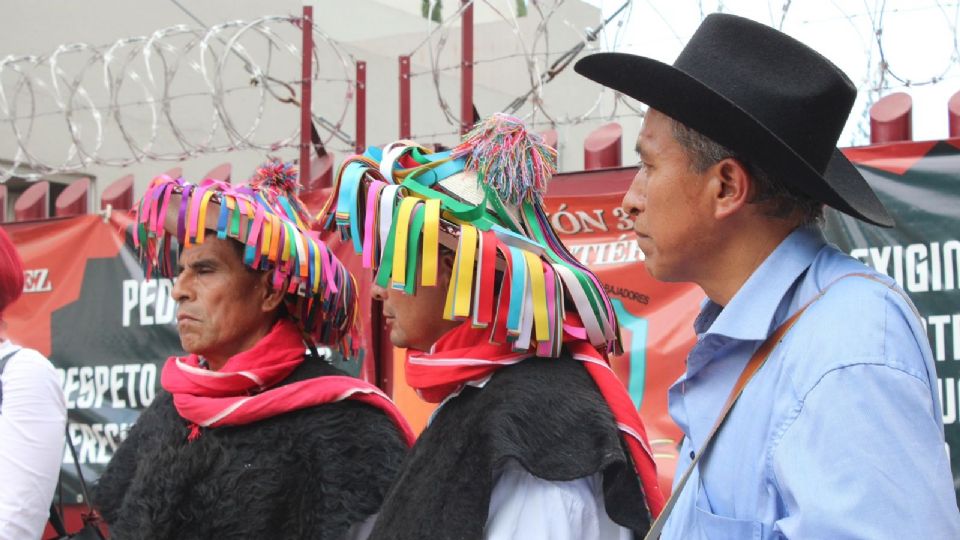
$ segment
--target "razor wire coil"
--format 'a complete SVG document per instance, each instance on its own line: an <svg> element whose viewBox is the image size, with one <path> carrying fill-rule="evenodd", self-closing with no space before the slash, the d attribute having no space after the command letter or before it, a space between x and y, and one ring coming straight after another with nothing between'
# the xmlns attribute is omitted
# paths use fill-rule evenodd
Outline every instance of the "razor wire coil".
<svg viewBox="0 0 960 540"><path fill-rule="evenodd" d="M65 44L43 55L9 55L0 60L0 183L15 175L32 181L48 174L77 171L93 165L124 166L144 160L179 161L203 154L256 148L269 152L299 146L299 121L279 131L268 119L278 106L290 104L291 115L299 104L300 18L289 16L270 16L248 21L231 21L204 28L181 25L161 29L149 35L121 39L107 45ZM449 13L438 22L424 17L423 35L405 55L419 55L409 78L427 82L415 92L418 110L429 109L433 122L414 120L412 138L455 142L462 121L451 105L450 77L462 67L451 59L450 46L459 42L455 32L468 5L480 8L488 15L484 24L498 27L514 41L508 47L484 48L484 36L479 33L473 67L498 68L512 62L510 76L522 81L525 92L503 107L537 127L552 128L643 117L639 104L603 87L578 98L574 107L553 98L550 82L582 55L597 50L623 50L636 32L624 31L634 22L645 28L659 28L664 38L682 45L695 24L679 24L651 1L603 0L615 12L600 26L588 29L571 14L575 2L564 0L528 0L523 25L514 0L447 1ZM863 75L854 80L864 100L852 114L856 128L848 144L860 144L869 139L869 108L890 90L945 84L960 79L960 41L957 36L960 0L932 0L908 4L894 0L823 0L814 17L802 13L805 4L786 0L767 0L765 22L786 31L811 25L839 22L862 48ZM323 144L352 153L355 141L343 128L355 95L354 58L315 24L313 62L332 57L313 77L314 85L339 97L325 100L323 115L314 101L313 119L321 129ZM890 21L919 13L929 15L937 27L952 34L949 58L928 73L919 74L902 59L890 57L898 44L889 37ZM702 19L713 11L738 12L732 1L700 0L688 15ZM62 139L52 152L39 124L56 124ZM440 0L428 1L431 14ZM246 95L243 107L233 101Z"/></svg>
<svg viewBox="0 0 960 540"><path fill-rule="evenodd" d="M0 146L0 183L15 175L32 181L49 174L79 171L94 164L121 167L145 160L180 161L202 154L258 148L270 152L299 145L299 122L284 134L266 139L259 137L269 107L287 103L292 114L299 107L300 17L270 16L250 21L229 21L200 30L183 24L161 29L150 35L126 38L101 46L82 43L65 44L44 55L8 55L0 60L0 134ZM333 67L326 62L322 76L313 77L313 85L335 86L342 99L331 117L322 117L312 111L319 125L327 127L322 136L325 146L335 139L345 148L352 148L353 140L341 130L354 96L354 59L315 25L312 61L319 65L320 54L337 59ZM54 153L40 136L39 122L63 122L59 134L66 134L66 143ZM252 108L249 99L237 104L231 103L232 95L255 93ZM105 142L110 135L122 143L108 151ZM204 102L200 114L184 103ZM192 78L189 88L183 88L180 79ZM279 57L285 57L286 69L278 69ZM247 79L243 84L237 84L238 73Z"/></svg>

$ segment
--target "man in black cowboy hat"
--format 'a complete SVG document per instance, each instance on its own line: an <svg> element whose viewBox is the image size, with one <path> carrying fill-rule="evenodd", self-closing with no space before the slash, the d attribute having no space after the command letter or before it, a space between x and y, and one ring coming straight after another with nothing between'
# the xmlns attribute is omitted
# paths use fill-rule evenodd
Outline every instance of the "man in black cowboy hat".
<svg viewBox="0 0 960 540"><path fill-rule="evenodd" d="M667 506L663 538L960 538L960 522L944 442L934 366L924 327L902 289L825 242L816 225L824 204L869 223L889 227L894 222L863 178L835 147L856 95L855 87L837 67L808 47L769 27L736 16L715 14L707 17L672 67L647 58L615 53L595 54L576 63L578 73L650 105L636 144L641 166L621 205L632 215L648 271L659 280L697 282L708 297L695 324L698 340L687 360L686 372L669 391L669 411L685 435L678 462L675 507ZM713 438L712 432L736 387L744 389Z"/></svg>

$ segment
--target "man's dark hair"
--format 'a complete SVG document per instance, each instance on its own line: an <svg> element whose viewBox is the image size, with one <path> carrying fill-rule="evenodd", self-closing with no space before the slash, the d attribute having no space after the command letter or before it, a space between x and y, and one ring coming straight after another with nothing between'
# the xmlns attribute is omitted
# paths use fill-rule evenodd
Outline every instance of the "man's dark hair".
<svg viewBox="0 0 960 540"><path fill-rule="evenodd" d="M764 213L771 218L785 219L796 214L800 214L803 224L810 224L822 219L823 204L805 195L792 191L782 182L774 178L750 160L744 159L731 150L700 133L671 118L672 130L675 139L685 150L694 172L701 173L711 166L726 158L734 158L742 163L754 181L755 192L749 203L765 203L767 209Z"/></svg>

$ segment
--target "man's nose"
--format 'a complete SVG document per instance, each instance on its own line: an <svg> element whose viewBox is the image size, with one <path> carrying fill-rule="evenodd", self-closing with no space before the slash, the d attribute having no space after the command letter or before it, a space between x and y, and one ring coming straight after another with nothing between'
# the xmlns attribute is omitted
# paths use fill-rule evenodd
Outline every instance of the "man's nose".
<svg viewBox="0 0 960 540"><path fill-rule="evenodd" d="M626 193L625 193L621 202L621 206L626 213L630 215L637 215L645 210L646 199L644 185L645 181L641 177L642 171L637 173Z"/></svg>
<svg viewBox="0 0 960 540"><path fill-rule="evenodd" d="M182 277L176 277L171 291L171 296L176 303L181 303L189 298L189 288L187 285L187 280Z"/></svg>
<svg viewBox="0 0 960 540"><path fill-rule="evenodd" d="M387 292L385 288L381 287L375 284L371 286L371 291L372 297L376 300L381 301L385 301L387 296Z"/></svg>

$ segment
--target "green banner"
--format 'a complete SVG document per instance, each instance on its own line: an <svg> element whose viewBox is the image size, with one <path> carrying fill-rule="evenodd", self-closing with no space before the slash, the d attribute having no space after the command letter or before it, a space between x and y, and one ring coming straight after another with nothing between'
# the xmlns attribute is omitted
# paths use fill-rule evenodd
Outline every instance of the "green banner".
<svg viewBox="0 0 960 540"><path fill-rule="evenodd" d="M828 239L859 260L896 280L915 303L926 325L935 360L947 447L951 462L955 487L960 495L960 349L960 146L960 141L907 143L850 149L845 152L862 172L896 220L896 228L885 229L863 223L834 211L827 211L825 231Z"/></svg>

